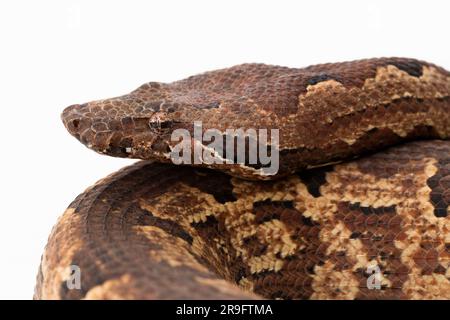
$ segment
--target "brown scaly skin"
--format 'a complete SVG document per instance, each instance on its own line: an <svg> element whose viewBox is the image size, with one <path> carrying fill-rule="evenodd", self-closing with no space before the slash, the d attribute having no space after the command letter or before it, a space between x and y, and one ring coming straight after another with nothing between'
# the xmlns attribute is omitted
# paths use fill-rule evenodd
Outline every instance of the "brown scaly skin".
<svg viewBox="0 0 450 320"><path fill-rule="evenodd" d="M70 206L54 228L43 256L34 298L139 298L143 299L216 298L362 299L366 298L413 299L450 298L450 142L434 140L408 143L380 152L382 147L420 138L448 138L450 134L450 74L439 67L412 59L391 58L366 60L296 69L252 64L207 73L170 84L148 83L129 95L66 108L62 117L68 130L93 150L116 156L128 156L167 162L164 153L169 148L171 131L177 128L191 128L193 120L202 120L204 128L280 128L280 177L299 170L297 174L270 181L248 181L240 178L265 179L255 168L243 166L212 166L241 178L206 169L143 161L109 176L79 196ZM82 290L68 290L66 284L70 264L81 267ZM379 266L382 275L380 291L367 289L367 267ZM375 151L379 152L354 161L332 166L323 165Z"/></svg>
<svg viewBox="0 0 450 320"><path fill-rule="evenodd" d="M77 198L69 207L53 230L43 257L36 290L35 298L54 299L109 299L114 298L137 299L225 299L229 298L340 299L450 299L450 141L422 141L405 144L352 162L316 169L275 181L245 181L211 170L143 161L128 167L100 181ZM81 290L67 290L65 268L74 264L81 267ZM377 264L382 274L381 290L367 288L367 266Z"/></svg>
<svg viewBox="0 0 450 320"><path fill-rule="evenodd" d="M277 176L284 176L309 167L314 167L347 159L407 140L414 140L420 137L444 139L450 137L450 73L442 68L418 60L403 58L380 58L341 63L317 65L301 69L297 69L259 64L245 64L226 69L206 73L168 84L152 82L146 84L129 94L120 97L71 106L63 110L62 119L69 132L87 146L98 152L114 156L156 160L160 162L171 162L168 153L178 141L172 142L170 138L173 130L181 128L193 131L193 121L202 121L203 129L216 129L223 132L227 129L279 129L280 169ZM262 174L257 166L243 165L216 164L209 167L225 170L236 176L254 179L266 179L274 177Z"/></svg>

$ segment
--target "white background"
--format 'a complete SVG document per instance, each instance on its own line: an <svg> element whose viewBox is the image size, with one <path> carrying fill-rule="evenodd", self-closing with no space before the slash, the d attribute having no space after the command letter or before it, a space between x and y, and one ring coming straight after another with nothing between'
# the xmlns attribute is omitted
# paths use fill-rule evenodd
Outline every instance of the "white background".
<svg viewBox="0 0 450 320"><path fill-rule="evenodd" d="M124 94L149 81L172 81L200 72L246 62L261 62L299 67L311 64L381 56L405 56L428 60L450 69L450 42L449 1L360 1L222 1L91 1L11 1L0 1L0 133L1 140L0 215L0 299L31 298L41 254L51 229L57 218L75 197L93 182L133 161L101 156L85 148L65 131L59 117L63 108L71 104Z"/></svg>

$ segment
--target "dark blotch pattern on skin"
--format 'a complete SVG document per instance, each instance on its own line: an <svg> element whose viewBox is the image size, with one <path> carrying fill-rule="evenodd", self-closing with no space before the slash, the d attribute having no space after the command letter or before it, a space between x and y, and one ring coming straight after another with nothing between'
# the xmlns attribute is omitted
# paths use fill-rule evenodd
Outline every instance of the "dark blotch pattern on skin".
<svg viewBox="0 0 450 320"><path fill-rule="evenodd" d="M260 241L256 235L251 236L243 239L243 242L246 247L250 248L249 254L252 256L260 256L266 253L267 248L266 244L260 242Z"/></svg>
<svg viewBox="0 0 450 320"><path fill-rule="evenodd" d="M200 222L194 222L190 225L196 229L214 229L214 231L217 231L219 228L219 221L216 217L209 215L206 219L206 221Z"/></svg>
<svg viewBox="0 0 450 320"><path fill-rule="evenodd" d="M316 198L320 196L320 187L326 183L326 176L327 172L333 171L333 166L327 166L325 167L312 169L304 171L298 174L298 175L302 181L306 186L310 194Z"/></svg>
<svg viewBox="0 0 450 320"><path fill-rule="evenodd" d="M69 289L67 285L67 281L62 281L60 288L60 293L61 299L70 300L75 300L82 299L90 289L107 281L112 274L108 272L107 274L101 271L96 263L87 263L86 257L82 253L75 255L71 263L71 265L79 267L80 272L80 279L81 289ZM100 262L106 256L99 256L98 259Z"/></svg>
<svg viewBox="0 0 450 320"><path fill-rule="evenodd" d="M370 214L378 215L387 214L391 214L395 213L396 207L397 206L393 205L388 207L377 207L363 206L362 207L360 203L349 203L348 206L350 210L354 210L359 211L366 215L372 215Z"/></svg>
<svg viewBox="0 0 450 320"><path fill-rule="evenodd" d="M391 64L402 70L406 72L410 75L413 76L418 77L422 76L423 72L423 64L422 64L417 61L411 61L413 60L409 61L393 61L389 64Z"/></svg>
<svg viewBox="0 0 450 320"><path fill-rule="evenodd" d="M199 168L197 170L195 175L191 175L184 181L191 186L199 189L203 192L208 193L214 196L215 200L222 204L228 202L233 202L237 200L233 193L233 187L231 183L231 177L227 175L220 172L213 172ZM213 179L208 179L208 182L204 180L205 175L212 175Z"/></svg>
<svg viewBox="0 0 450 320"><path fill-rule="evenodd" d="M147 211L142 211L144 212L143 216L139 220L139 225L154 226L159 228L171 235L182 239L191 245L192 245L193 240L192 236L183 229L180 225L173 221L156 217L152 213Z"/></svg>
<svg viewBox="0 0 450 320"><path fill-rule="evenodd" d="M447 217L449 209L450 203L450 153L448 158L440 160L436 165L438 169L437 173L431 177L427 180L427 184L431 189L430 197L430 201L433 205L434 209L434 213L436 217L443 218Z"/></svg>
<svg viewBox="0 0 450 320"><path fill-rule="evenodd" d="M307 85L314 85L321 82L329 80L335 80L339 82L340 82L338 77L334 76L325 73L321 73L312 77L307 80Z"/></svg>

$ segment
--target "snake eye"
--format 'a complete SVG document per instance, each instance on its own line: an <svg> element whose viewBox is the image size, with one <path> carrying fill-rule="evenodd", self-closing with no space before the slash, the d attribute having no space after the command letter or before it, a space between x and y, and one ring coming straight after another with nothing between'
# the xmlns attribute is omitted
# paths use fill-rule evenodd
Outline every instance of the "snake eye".
<svg viewBox="0 0 450 320"><path fill-rule="evenodd" d="M78 129L80 122L80 120L79 119L75 119L72 121L72 125L74 129Z"/></svg>
<svg viewBox="0 0 450 320"><path fill-rule="evenodd" d="M171 128L173 122L170 120L167 120L163 121L151 121L149 122L149 126L151 129L158 130L165 130Z"/></svg>

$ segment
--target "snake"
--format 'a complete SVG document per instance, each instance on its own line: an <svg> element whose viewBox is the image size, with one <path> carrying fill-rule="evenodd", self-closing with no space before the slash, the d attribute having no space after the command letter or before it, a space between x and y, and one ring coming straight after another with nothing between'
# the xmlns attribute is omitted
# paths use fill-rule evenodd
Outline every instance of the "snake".
<svg viewBox="0 0 450 320"><path fill-rule="evenodd" d="M203 73L169 83L149 82L126 95L69 106L62 112L62 120L69 133L90 149L105 155L141 160L102 179L82 193L72 202L53 228L41 259L34 294L35 299L395 299L450 299L450 117L450 72L434 64L410 58L374 58L345 62L329 63L297 68L251 63ZM170 156L178 142L171 138L177 129L190 133L195 132L195 122L201 122L203 133L210 129L225 138L228 128L278 130L278 144L271 141L259 145L260 150L275 146L279 159L278 172L268 174L262 161L237 161L228 153L215 163L174 164ZM186 141L188 146L197 146L207 153L209 145L193 136ZM76 289L67 285L74 275L71 265L78 267L80 284ZM79 169L74 162L70 170Z"/></svg>

